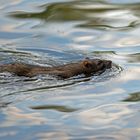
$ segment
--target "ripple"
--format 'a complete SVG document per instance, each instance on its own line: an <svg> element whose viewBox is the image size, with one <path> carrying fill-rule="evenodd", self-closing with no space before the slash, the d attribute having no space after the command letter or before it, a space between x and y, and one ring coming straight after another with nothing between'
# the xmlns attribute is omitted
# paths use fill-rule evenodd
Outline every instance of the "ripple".
<svg viewBox="0 0 140 140"><path fill-rule="evenodd" d="M21 77L17 76L7 73L1 73L0 76L0 89L2 93L1 92L0 98L5 101L2 104L2 106L5 106L6 103L8 105L16 101L17 103L18 99L14 99L15 96L21 96L21 98L23 98L29 95L30 96L32 96L33 95L29 93L37 92L41 92L50 90L61 89L71 87L85 83L89 81L93 82L95 86L99 83L102 82L109 80L114 77L122 71L122 69L116 65L114 63L112 69L108 70L107 70L103 73L99 75L95 75L87 77L86 77L82 75L77 76L64 80L60 80L54 77L47 75L39 75L35 77L31 78L25 77ZM19 99L20 102L20 97Z"/></svg>

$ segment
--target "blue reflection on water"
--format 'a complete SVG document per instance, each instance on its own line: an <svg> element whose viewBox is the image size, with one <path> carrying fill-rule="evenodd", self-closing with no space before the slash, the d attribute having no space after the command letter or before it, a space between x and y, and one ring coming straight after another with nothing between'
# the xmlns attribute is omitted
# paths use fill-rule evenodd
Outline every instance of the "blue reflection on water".
<svg viewBox="0 0 140 140"><path fill-rule="evenodd" d="M139 68L140 56L140 44L139 25L140 21L139 10L139 0L132 1L128 0L122 1L118 0L102 1L85 1L81 0L77 1L53 0L30 1L24 0L19 1L13 0L1 0L0 5L0 64L15 62L25 62L31 64L46 66L60 65L65 63L78 61L86 57L108 59L112 60L115 65L112 70L97 76L92 76L88 78L78 77L66 80L59 80L49 77L41 76L30 78L11 75L6 73L0 74L0 123L0 139L11 139L15 140L20 139L79 139L139 139L139 110L140 72ZM36 109L41 106L43 109ZM32 109L31 107L37 108Z"/></svg>

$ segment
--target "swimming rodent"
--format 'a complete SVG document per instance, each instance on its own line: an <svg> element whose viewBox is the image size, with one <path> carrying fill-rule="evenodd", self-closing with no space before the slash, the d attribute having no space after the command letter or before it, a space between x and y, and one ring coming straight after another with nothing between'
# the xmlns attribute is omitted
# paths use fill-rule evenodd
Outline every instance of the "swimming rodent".
<svg viewBox="0 0 140 140"><path fill-rule="evenodd" d="M0 72L9 72L15 74L19 76L23 76L30 77L36 76L40 74L46 74L51 75L62 78L63 79L69 78L75 76L83 74L86 76L88 76L92 74L101 73L108 69L112 67L112 61L108 60L94 59L85 58L84 60L73 63L66 64L58 66L50 67L46 67L42 66L32 65L20 63L16 63L0 65Z"/></svg>

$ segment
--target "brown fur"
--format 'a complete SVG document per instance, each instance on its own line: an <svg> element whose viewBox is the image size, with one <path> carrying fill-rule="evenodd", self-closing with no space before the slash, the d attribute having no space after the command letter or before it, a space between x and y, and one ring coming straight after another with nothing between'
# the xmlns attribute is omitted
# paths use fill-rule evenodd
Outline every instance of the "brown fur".
<svg viewBox="0 0 140 140"><path fill-rule="evenodd" d="M19 63L10 64L2 65L0 67L0 72L9 72L15 74L19 76L23 76L32 77L41 74L47 74L57 76L63 78L69 78L78 75L82 74L86 75L86 76L91 74L95 74L99 72L104 72L106 69L111 68L112 62L109 60L92 59L86 58L85 60L76 62L77 63L71 63L63 65L52 67L47 67L31 65L27 64Z"/></svg>

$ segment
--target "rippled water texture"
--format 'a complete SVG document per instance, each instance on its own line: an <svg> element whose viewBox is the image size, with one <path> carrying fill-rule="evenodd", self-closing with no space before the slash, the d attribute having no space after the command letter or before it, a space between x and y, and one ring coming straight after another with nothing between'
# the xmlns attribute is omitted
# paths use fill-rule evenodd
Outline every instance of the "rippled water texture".
<svg viewBox="0 0 140 140"><path fill-rule="evenodd" d="M140 66L140 0L72 0L0 0L0 64L5 64L15 62L22 62L30 64L45 66L55 66L84 59L85 57L107 59L114 61L112 69L106 71L98 76L69 78L71 79L61 80L48 76L40 75L32 78L15 76L9 73L0 73L0 139L5 140L82 140L136 140L140 139Z"/></svg>

